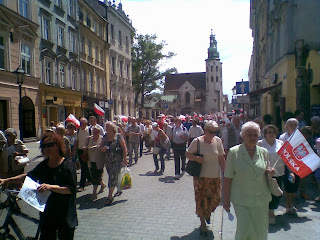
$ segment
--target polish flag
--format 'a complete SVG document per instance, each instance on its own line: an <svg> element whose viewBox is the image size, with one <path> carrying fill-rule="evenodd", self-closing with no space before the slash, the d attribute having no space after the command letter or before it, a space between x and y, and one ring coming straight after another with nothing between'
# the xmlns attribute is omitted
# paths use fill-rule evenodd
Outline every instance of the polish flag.
<svg viewBox="0 0 320 240"><path fill-rule="evenodd" d="M67 121L73 122L76 126L76 127L80 127L80 121L72 114L71 114L66 118L66 122Z"/></svg>
<svg viewBox="0 0 320 240"><path fill-rule="evenodd" d="M94 105L94 109L95 113L101 116L102 116L106 113L105 112L100 106L95 103Z"/></svg>
<svg viewBox="0 0 320 240"><path fill-rule="evenodd" d="M284 144L278 153L283 160L290 169L301 178L305 177L317 169L320 165L320 159L318 155L314 152L305 138L298 129L296 130L288 140Z"/></svg>

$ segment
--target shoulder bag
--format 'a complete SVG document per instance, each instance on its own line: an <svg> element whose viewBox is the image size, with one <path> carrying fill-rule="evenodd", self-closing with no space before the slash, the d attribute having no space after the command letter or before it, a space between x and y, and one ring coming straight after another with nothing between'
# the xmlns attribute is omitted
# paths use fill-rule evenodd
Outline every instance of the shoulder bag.
<svg viewBox="0 0 320 240"><path fill-rule="evenodd" d="M185 169L188 174L192 176L200 176L201 169L202 165L203 164L195 161L193 161L189 160L186 166L186 169ZM200 153L200 147L199 138L197 138L197 150L196 154L193 155L198 156L204 157Z"/></svg>
<svg viewBox="0 0 320 240"><path fill-rule="evenodd" d="M81 161L86 162L90 161L89 160L88 150L86 151L85 151L79 156L81 160ZM86 142L86 146L88 146L89 142L91 137L89 136Z"/></svg>

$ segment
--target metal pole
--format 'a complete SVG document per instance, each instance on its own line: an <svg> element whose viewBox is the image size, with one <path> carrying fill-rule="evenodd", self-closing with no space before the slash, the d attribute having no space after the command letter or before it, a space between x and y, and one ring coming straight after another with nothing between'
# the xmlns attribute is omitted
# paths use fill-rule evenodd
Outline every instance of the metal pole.
<svg viewBox="0 0 320 240"><path fill-rule="evenodd" d="M20 140L23 141L23 137L22 124L22 106L21 102L22 96L21 98L22 92L22 84L19 84L19 126L20 136Z"/></svg>

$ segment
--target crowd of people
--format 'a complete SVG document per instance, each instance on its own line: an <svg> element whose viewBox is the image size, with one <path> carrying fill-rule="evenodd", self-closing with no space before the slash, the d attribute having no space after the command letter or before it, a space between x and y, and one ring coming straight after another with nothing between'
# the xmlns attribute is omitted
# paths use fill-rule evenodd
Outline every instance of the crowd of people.
<svg viewBox="0 0 320 240"><path fill-rule="evenodd" d="M0 134L1 167L0 174L0 184L21 183L27 175L40 183L39 191L51 190L53 194L49 197L45 211L41 215L41 239L55 239L56 233L64 239L73 239L74 231L77 224L75 205L76 192L83 192L88 182L93 185L91 200L96 200L99 193L103 193L107 185L109 190L105 205L112 205L114 198L122 194L118 177L122 167L138 164L139 158L146 154L152 155L154 162L154 174L162 175L166 171L177 179L182 178L186 170L186 158L202 164L200 175L193 177L196 207L196 213L200 220L200 235L207 235L207 226L210 222L211 215L219 204L222 192L224 196L223 208L230 212L231 201L237 217L236 239L267 239L268 224L276 224L274 211L278 208L281 197L272 195L268 188L265 175L267 174L275 178L278 184L286 192L286 214L296 214L297 210L293 204L294 195L299 191L302 198L310 199L306 192L306 186L309 181L317 181L320 190L320 168L302 180L287 167L277 152L294 132L299 129L315 152L320 151L320 116L311 118L309 127L303 117L303 112L298 110L296 117L288 119L285 123L286 131L281 134L268 115L263 118L254 118L237 115L221 118L191 116L179 117L161 115L155 120L131 117L124 121L117 116L111 121L98 123L96 116L79 119L80 127L73 122L53 123L45 132L40 142L40 148L45 159L29 173L24 173L24 166L18 166L15 156L27 156L28 150L22 141L18 140L16 131L10 128ZM170 160L173 152L174 170L165 169L166 160ZM108 174L108 184L103 181L104 167ZM81 172L79 184L77 187L76 170ZM57 205L61 211L53 211ZM221 185L221 176L223 176L223 189ZM320 201L318 196L315 201ZM59 219L53 223L53 219Z"/></svg>

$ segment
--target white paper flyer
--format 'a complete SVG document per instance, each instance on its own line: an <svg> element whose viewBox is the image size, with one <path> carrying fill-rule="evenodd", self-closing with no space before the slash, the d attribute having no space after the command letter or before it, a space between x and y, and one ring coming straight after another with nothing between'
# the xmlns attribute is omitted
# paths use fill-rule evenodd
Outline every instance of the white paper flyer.
<svg viewBox="0 0 320 240"><path fill-rule="evenodd" d="M51 193L49 190L44 192L38 192L37 189L40 185L29 177L27 176L25 179L24 183L18 195L20 198L33 207L42 212L44 211L46 204L47 200Z"/></svg>

